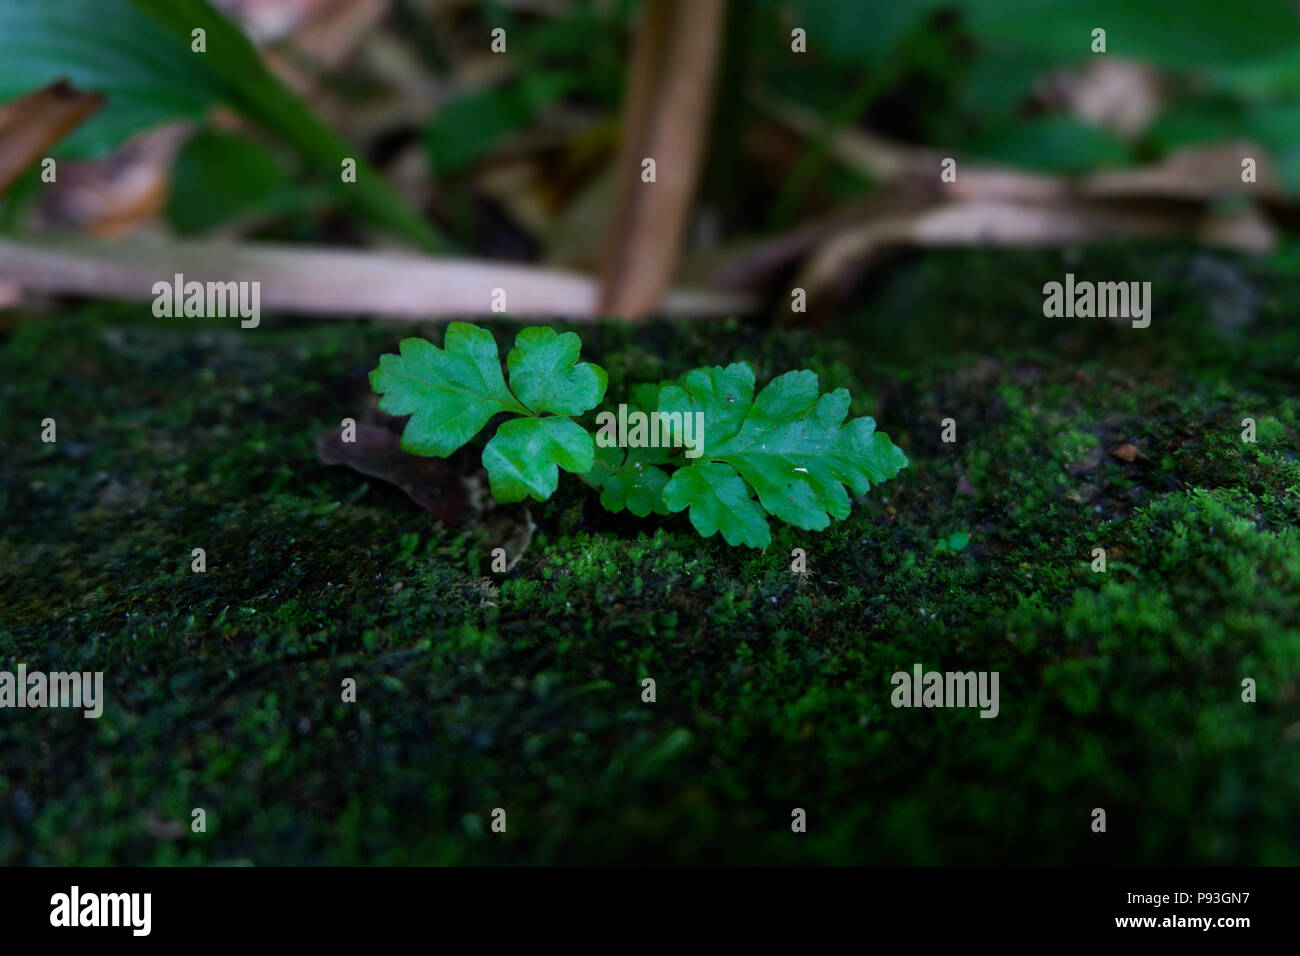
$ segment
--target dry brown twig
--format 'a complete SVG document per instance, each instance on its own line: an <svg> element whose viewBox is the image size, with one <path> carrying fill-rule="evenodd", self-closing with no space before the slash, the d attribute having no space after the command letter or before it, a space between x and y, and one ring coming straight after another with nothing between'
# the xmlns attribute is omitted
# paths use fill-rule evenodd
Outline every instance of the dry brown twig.
<svg viewBox="0 0 1300 956"><path fill-rule="evenodd" d="M187 282L258 281L262 309L330 316L364 316L419 321L445 315L490 316L494 288L508 290L508 315L520 317L560 317L577 320L599 317L597 281L578 273L480 260L430 258L411 254L260 243L231 244L206 241L99 240L70 237L55 239L0 240L0 280L16 279L32 290L109 299L150 300L153 285L181 273ZM752 310L753 300L744 295L684 289L668 294L661 307L665 314L705 317Z"/></svg>
<svg viewBox="0 0 1300 956"><path fill-rule="evenodd" d="M601 283L602 312L637 318L655 310L673 277L702 157L725 11L725 0L661 0L645 5L632 52L618 161L616 195ZM642 161L654 158L656 182L642 182Z"/></svg>
<svg viewBox="0 0 1300 956"><path fill-rule="evenodd" d="M753 288L795 261L804 260L794 285L805 289L810 300L842 290L883 251L901 246L1058 245L1118 239L1191 238L1202 243L1259 253L1273 248L1275 228L1258 206L1277 205L1283 199L1276 175L1263 149L1251 143L1230 143L1184 149L1153 165L1069 178L962 160L956 182L942 183L938 174L944 156L937 150L900 144L858 129L836 131L828 139L828 150L836 160L871 177L880 187L876 200L800 228L742 253L724 267L719 285L726 288ZM756 97L763 108L780 123L808 137L820 133L825 121L811 112L773 97ZM1258 202L1248 210L1228 216L1217 215L1208 204L1222 196L1246 196ZM1256 182L1241 182L1241 159L1247 155L1257 160Z"/></svg>

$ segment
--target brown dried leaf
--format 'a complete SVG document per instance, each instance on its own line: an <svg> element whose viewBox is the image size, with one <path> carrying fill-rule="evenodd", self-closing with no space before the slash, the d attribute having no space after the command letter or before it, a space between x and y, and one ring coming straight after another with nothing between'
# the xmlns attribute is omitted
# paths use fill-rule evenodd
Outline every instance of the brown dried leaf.
<svg viewBox="0 0 1300 956"><path fill-rule="evenodd" d="M1135 461L1138 455L1137 447L1127 442L1122 442L1113 444L1107 448L1107 453L1121 461L1130 462Z"/></svg>
<svg viewBox="0 0 1300 956"><path fill-rule="evenodd" d="M151 222L161 213L169 194L172 169L176 156L194 128L188 122L164 124L132 138L103 159L61 162L58 180L44 191L39 209L40 226L71 226L94 236L114 237L128 234Z"/></svg>
<svg viewBox="0 0 1300 956"><path fill-rule="evenodd" d="M399 435L382 428L358 423L354 442L343 442L341 429L333 429L317 436L316 451L322 462L332 465L343 465L361 473L390 483L400 488L418 504L450 526L458 525L464 519L467 505L465 488L458 474L445 460L414 455L401 450Z"/></svg>
<svg viewBox="0 0 1300 956"><path fill-rule="evenodd" d="M65 80L59 80L49 86L0 106L0 195L30 165L45 155L46 151L97 110L105 100L103 93L78 91Z"/></svg>
<svg viewBox="0 0 1300 956"><path fill-rule="evenodd" d="M1135 463L1149 467L1155 463L1132 443L1126 440L1109 445L1106 450L1109 455L1118 460L1128 463Z"/></svg>

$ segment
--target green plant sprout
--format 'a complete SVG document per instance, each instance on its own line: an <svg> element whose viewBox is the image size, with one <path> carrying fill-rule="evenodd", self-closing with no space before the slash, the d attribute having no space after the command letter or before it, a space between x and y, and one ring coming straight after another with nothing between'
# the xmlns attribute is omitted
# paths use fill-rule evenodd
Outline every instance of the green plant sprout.
<svg viewBox="0 0 1300 956"><path fill-rule="evenodd" d="M601 441L575 419L599 406L609 381L604 369L578 359L582 342L575 333L534 326L521 331L506 358L508 386L492 333L471 324L453 321L447 328L443 349L418 337L401 341L398 354L384 354L369 380L384 413L409 417L401 438L402 449L417 455L447 457L475 437L497 413L510 414L483 448L482 460L496 501L547 500L556 489L559 469L577 474L600 494L601 505L614 513L627 509L639 517L688 510L690 522L704 538L720 532L728 544L764 548L771 542L768 514L804 530L820 530L850 514L850 493L863 494L907 466L905 454L867 416L847 420L851 395L843 388L821 395L817 375L807 369L780 374L755 394L755 370L746 362L692 370L674 381L635 387L624 410L664 423L661 441ZM678 457L686 421L699 422L693 456Z"/></svg>

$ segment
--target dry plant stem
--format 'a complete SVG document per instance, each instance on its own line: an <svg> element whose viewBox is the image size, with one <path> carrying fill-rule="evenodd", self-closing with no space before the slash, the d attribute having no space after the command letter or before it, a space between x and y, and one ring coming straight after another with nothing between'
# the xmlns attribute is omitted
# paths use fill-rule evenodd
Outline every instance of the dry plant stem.
<svg viewBox="0 0 1300 956"><path fill-rule="evenodd" d="M258 281L262 309L321 315L368 316L419 321L446 315L492 317L493 289L506 290L506 315L518 317L555 317L577 321L599 317L596 281L576 273L479 260L437 259L408 254L301 247L267 243L230 244L198 241L107 241L70 237L24 241L0 240L0 280L17 280L30 290L111 299L152 300L155 282L171 283L178 272L188 282ZM755 304L748 296L683 289L666 297L660 312L701 318L751 311Z"/></svg>
<svg viewBox="0 0 1300 956"><path fill-rule="evenodd" d="M842 290L882 252L898 246L1059 245L1121 239L1191 238L1203 244L1259 253L1272 249L1276 240L1274 224L1259 208L1280 206L1284 201L1275 172L1264 150L1249 142L1225 143L1179 150L1157 164L1074 177L1056 176L959 160L955 182L940 180L942 153L931 149L900 144L860 129L837 130L830 142L831 154L840 162L873 178L880 186L875 201L838 212L740 253L721 269L717 283L724 288L752 288L795 260L805 259L795 282L813 301ZM773 96L754 93L754 98L776 121L806 136L819 134L825 121L811 112ZM1231 194L1257 200L1251 209L1232 216L1215 216L1209 201ZM1256 182L1243 183L1240 173L1245 156L1257 160Z"/></svg>
<svg viewBox="0 0 1300 956"><path fill-rule="evenodd" d="M634 43L618 158L617 189L601 285L601 304L607 313L638 318L656 309L674 274L703 150L725 14L725 0L658 0L645 6ZM646 158L655 159L656 182L642 182L642 163Z"/></svg>
<svg viewBox="0 0 1300 956"><path fill-rule="evenodd" d="M104 102L103 94L77 91L63 79L51 85L6 104L0 108L0 195L32 163L45 156L48 149L97 110Z"/></svg>
<svg viewBox="0 0 1300 956"><path fill-rule="evenodd" d="M1271 225L1261 216L1248 213L1228 220L1210 215L1197 205L1127 202L1113 203L1079 200L1034 204L989 200L934 204L905 214L867 221L833 235L806 262L795 284L807 289L811 299L821 290L837 286L842 275L864 268L879 252L894 246L1024 246L1061 245L1122 239L1191 238L1208 245L1261 253L1271 248L1275 238Z"/></svg>
<svg viewBox="0 0 1300 956"><path fill-rule="evenodd" d="M1266 149L1250 140L1192 146L1173 152L1158 163L1126 169L1104 170L1076 177L1037 173L958 158L956 182L940 183L939 174L943 151L902 144L860 129L844 129L832 133L829 152L843 165L882 183L908 182L929 187L936 195L951 199L1011 200L1022 202L1049 202L1073 197L1158 199L1204 201L1226 195L1238 195L1275 204L1283 199L1277 175ZM753 98L774 120L804 136L818 136L826 121L809 110L776 97L754 94ZM1247 184L1241 180L1241 161L1248 156L1257 161L1256 181Z"/></svg>

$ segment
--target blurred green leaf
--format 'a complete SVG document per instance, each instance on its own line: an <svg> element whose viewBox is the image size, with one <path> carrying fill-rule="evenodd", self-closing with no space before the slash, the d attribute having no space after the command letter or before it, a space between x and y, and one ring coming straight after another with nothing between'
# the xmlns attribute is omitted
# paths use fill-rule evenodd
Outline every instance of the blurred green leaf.
<svg viewBox="0 0 1300 956"><path fill-rule="evenodd" d="M989 43L1023 47L1069 61L1091 58L1092 29L1106 29L1107 55L1137 59L1168 67L1196 69L1242 63L1277 53L1300 39L1300 22L1293 0L1254 0L1249 5L1212 0L1037 0L959 0L966 22L977 37Z"/></svg>
<svg viewBox="0 0 1300 956"><path fill-rule="evenodd" d="M601 5L575 4L572 9L529 30L520 31L520 66L528 72L541 74L562 69L571 73L580 83L574 88L606 108L616 109L622 100L628 36L633 20L627 14L626 5Z"/></svg>
<svg viewBox="0 0 1300 956"><path fill-rule="evenodd" d="M339 195L352 203L376 221L430 249L443 250L447 246L428 222L416 213L362 158L268 70L258 52L239 28L213 8L207 0L130 0L136 7L145 11L188 47L194 28L206 30L207 53L199 54L222 81L230 104L295 146L319 168L325 180L338 188ZM340 174L343 159L356 161L356 183L343 183Z"/></svg>
<svg viewBox="0 0 1300 956"><path fill-rule="evenodd" d="M170 220L180 234L199 234L248 212L276 212L301 209L304 204L302 192L295 189L279 158L271 151L242 137L204 129L190 140L179 155L173 171L173 185L167 211Z"/></svg>
<svg viewBox="0 0 1300 956"><path fill-rule="evenodd" d="M462 171L487 153L511 133L527 125L539 111L562 96L575 85L573 77L567 74L551 73L528 76L507 86L468 94L445 105L440 109L429 126L426 137L436 171L441 174L452 174Z"/></svg>
<svg viewBox="0 0 1300 956"><path fill-rule="evenodd" d="M1017 123L978 138L970 147L973 154L1010 165L1056 172L1071 173L1082 172L1102 166L1121 164L1128 160L1129 154L1126 146L1102 130L1069 117L1052 116Z"/></svg>
<svg viewBox="0 0 1300 956"><path fill-rule="evenodd" d="M1300 42L1296 42L1288 48L1275 55L1246 64L1222 69L1215 72L1213 80L1218 88L1246 99L1259 99L1282 98L1300 99Z"/></svg>
<svg viewBox="0 0 1300 956"><path fill-rule="evenodd" d="M347 144L267 70L258 52L238 27L202 0L0 0L0 97L5 99L65 76L81 87L108 93L107 107L71 138L72 148L103 152L131 134L166 120L201 117L214 102L227 103L306 155L339 196L378 223L432 250L446 246L435 231ZM357 160L357 182L343 184L340 173L344 158ZM192 32L201 28L206 32L206 53L191 52Z"/></svg>
<svg viewBox="0 0 1300 956"><path fill-rule="evenodd" d="M794 6L792 26L806 29L808 50L823 53L828 60L840 64L859 64L879 56L889 49L926 14L945 5L941 0L896 0L867 4L856 2L831 2L827 0L802 0ZM789 45L788 32L781 40Z"/></svg>
<svg viewBox="0 0 1300 956"><path fill-rule="evenodd" d="M105 106L59 145L60 154L91 157L107 152L132 135L164 121L201 116L221 95L223 86L200 59L175 42L161 26L126 0L0 0L0 101L6 101L63 77L79 88L107 93Z"/></svg>
<svg viewBox="0 0 1300 956"><path fill-rule="evenodd" d="M1043 59L1020 52L990 51L975 59L955 92L956 106L967 119L988 121L992 117L1010 116L1032 93L1036 82L1048 65Z"/></svg>
<svg viewBox="0 0 1300 956"><path fill-rule="evenodd" d="M40 165L34 165L15 180L0 198L0 232L12 234L17 231L24 215L33 204L40 194Z"/></svg>
<svg viewBox="0 0 1300 956"><path fill-rule="evenodd" d="M1283 189L1291 196L1300 195L1300 144L1296 138L1296 133L1300 128L1300 103L1291 102L1262 105L1247 111L1245 119L1246 133L1267 148L1276 164L1279 178Z"/></svg>
<svg viewBox="0 0 1300 956"><path fill-rule="evenodd" d="M1175 105L1160 115L1147 132L1147 139L1162 153L1180 146L1228 140L1245 135L1245 122L1240 104L1212 99L1193 100Z"/></svg>

